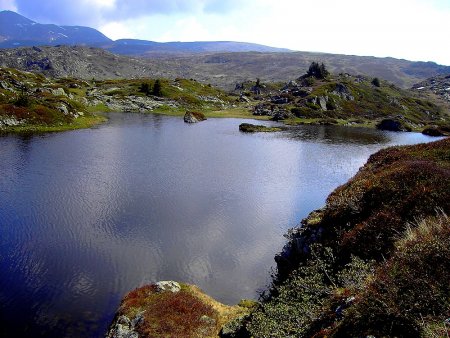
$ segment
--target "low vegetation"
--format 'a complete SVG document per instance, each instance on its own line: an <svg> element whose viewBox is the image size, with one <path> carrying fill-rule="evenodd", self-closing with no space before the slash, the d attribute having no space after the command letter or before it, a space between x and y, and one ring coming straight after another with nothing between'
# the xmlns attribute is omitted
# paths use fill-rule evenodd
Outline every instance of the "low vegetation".
<svg viewBox="0 0 450 338"><path fill-rule="evenodd" d="M18 70L0 68L0 132L39 132L58 131L90 127L105 120L103 117L91 114L79 96L71 92L70 87L66 87L61 83L51 81L40 75L17 71ZM73 81L71 84L75 93L75 88L79 88L77 81Z"/></svg>
<svg viewBox="0 0 450 338"><path fill-rule="evenodd" d="M447 215L450 211L450 138L433 143L391 148L375 153L353 179L337 189L329 196L325 207L312 213L302 222L303 226L288 233L289 242L284 249L276 258L278 269L271 287L262 297L260 306L248 317L242 320L238 329L242 336L268 337L446 337L450 333L447 321L450 305L450 253L448 244L450 240L450 223Z"/></svg>

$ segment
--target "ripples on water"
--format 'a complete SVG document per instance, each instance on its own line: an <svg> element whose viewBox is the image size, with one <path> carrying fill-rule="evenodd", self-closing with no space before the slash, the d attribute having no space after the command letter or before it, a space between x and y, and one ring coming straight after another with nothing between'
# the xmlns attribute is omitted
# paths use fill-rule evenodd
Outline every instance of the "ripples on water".
<svg viewBox="0 0 450 338"><path fill-rule="evenodd" d="M185 125L181 119L154 115L112 114L110 122L99 128L24 138L0 137L0 336L59 337L99 337L103 335L122 296L128 291L145 283L170 279L197 284L209 294L226 303L234 303L243 298L255 298L258 290L266 285L274 255L283 245L283 233L314 209L322 206L327 195L337 186L348 180L374 151L391 144L406 144L428 141L427 136L411 133L388 133L352 128L302 126L288 133L242 135L237 129L242 120L213 119L194 125Z"/></svg>

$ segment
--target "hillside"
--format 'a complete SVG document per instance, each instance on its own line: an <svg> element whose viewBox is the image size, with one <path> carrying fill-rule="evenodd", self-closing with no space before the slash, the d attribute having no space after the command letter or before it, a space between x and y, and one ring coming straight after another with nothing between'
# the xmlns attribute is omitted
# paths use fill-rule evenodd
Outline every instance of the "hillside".
<svg viewBox="0 0 450 338"><path fill-rule="evenodd" d="M148 61L158 70L164 70L172 76L192 77L198 80L228 89L234 88L235 84L258 78L265 82L278 82L296 78L305 73L312 61L323 62L333 74L346 73L357 75L364 75L370 77L377 77L391 82L404 89L412 87L413 85L430 77L450 74L450 66L444 66L431 62L416 62L392 58L379 58L375 57L304 52L276 53L265 53L247 52L245 53L219 53L199 55L179 56L172 56L162 55L158 57L154 56Z"/></svg>
<svg viewBox="0 0 450 338"><path fill-rule="evenodd" d="M60 46L58 47L26 47L10 49L0 49L0 66L14 68L27 71L40 72L49 77L75 77L86 80L97 79L140 78L145 77L184 78L193 79L229 90L233 90L236 84L260 78L264 82L284 82L290 79L294 79L305 73L312 61L324 62L332 73L347 73L355 75L363 75L387 80L404 89L433 76L450 73L450 67L438 65L434 63L414 62L389 58L378 58L301 52L279 53L264 53L248 52L177 55L153 52L151 58L139 58L116 55L101 49L77 46ZM130 53L134 51L130 45Z"/></svg>
<svg viewBox="0 0 450 338"><path fill-rule="evenodd" d="M371 156L367 163L349 182L338 188L328 197L325 208L313 212L302 222L302 226L291 230L288 235L290 241L276 258L278 269L271 289L265 294L259 308L245 319L227 324L235 330L222 337L364 337L368 336L385 337L445 337L448 333L447 319L450 306L450 290L448 282L450 278L450 221L447 215L450 211L450 138L433 143L410 146L388 148Z"/></svg>
<svg viewBox="0 0 450 338"><path fill-rule="evenodd" d="M450 116L447 107L441 107L430 101L430 96L423 95L420 99L414 91L403 90L388 82L363 76L354 76L347 74L332 75L322 79L305 75L286 84L276 86L272 84L243 83L237 87L241 95L259 100L253 111L253 115L264 116L269 116L274 120L286 120L288 124L304 123L337 124L376 126L382 121L387 126L379 125L380 129L399 130L421 130L427 125L448 125Z"/></svg>
<svg viewBox="0 0 450 338"><path fill-rule="evenodd" d="M14 69L6 69L0 68L0 133L9 132L28 132L51 131L59 131L71 129L86 128L106 120L102 117L92 114L78 95L72 94L68 88L64 89L62 85L56 81L50 80L39 74L21 72ZM70 84L73 92L80 87L80 84L74 82Z"/></svg>

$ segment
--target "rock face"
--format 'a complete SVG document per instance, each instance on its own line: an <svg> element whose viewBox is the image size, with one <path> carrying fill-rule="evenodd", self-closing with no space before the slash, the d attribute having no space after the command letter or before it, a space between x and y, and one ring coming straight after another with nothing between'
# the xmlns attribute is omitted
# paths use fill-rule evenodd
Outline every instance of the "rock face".
<svg viewBox="0 0 450 338"><path fill-rule="evenodd" d="M188 111L184 116L184 122L189 123L195 123L206 120L206 118L204 114L199 112L192 112Z"/></svg>

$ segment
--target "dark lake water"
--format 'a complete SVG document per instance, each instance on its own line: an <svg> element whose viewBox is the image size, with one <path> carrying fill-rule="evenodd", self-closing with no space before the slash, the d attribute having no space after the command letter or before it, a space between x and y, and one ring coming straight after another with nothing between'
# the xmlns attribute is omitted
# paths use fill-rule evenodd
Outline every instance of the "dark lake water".
<svg viewBox="0 0 450 338"><path fill-rule="evenodd" d="M216 299L231 304L243 298L256 298L258 290L267 284L275 253L281 250L284 242L283 234L314 209L321 207L330 192L351 177L373 152L387 145L421 143L432 139L417 133L393 133L370 130L319 126L299 127L290 133L244 134L237 131L242 119L213 119L194 125L185 125L182 119L155 115L112 114L110 122L98 128L30 137L3 136L0 142L0 337L102 337L123 295L132 289L147 283L163 280L175 280L196 284Z"/></svg>

